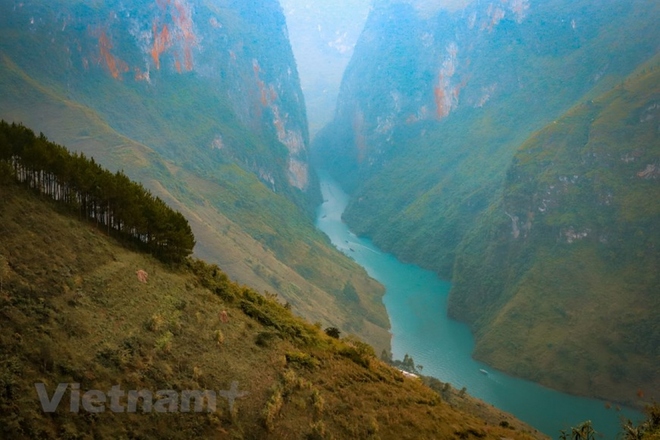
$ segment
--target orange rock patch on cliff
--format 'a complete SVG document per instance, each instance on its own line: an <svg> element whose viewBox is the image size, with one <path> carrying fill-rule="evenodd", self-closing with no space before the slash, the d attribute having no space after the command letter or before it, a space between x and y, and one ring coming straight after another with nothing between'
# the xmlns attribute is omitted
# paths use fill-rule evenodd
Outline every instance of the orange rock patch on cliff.
<svg viewBox="0 0 660 440"><path fill-rule="evenodd" d="M162 53L170 47L171 41L169 31L167 25L163 25L162 31L158 32L157 25L154 21L153 27L154 41L151 52L151 55L157 70L160 69L160 57Z"/></svg>
<svg viewBox="0 0 660 440"><path fill-rule="evenodd" d="M436 114L439 119L446 117L449 114L450 110L449 106L447 104L446 93L442 87L436 86L434 89L434 94L436 106Z"/></svg>
<svg viewBox="0 0 660 440"><path fill-rule="evenodd" d="M164 13L154 20L153 29L153 43L151 51L151 56L154 62L156 69L160 69L160 59L163 53L175 46L175 69L180 73L184 68L188 71L193 70L193 49L197 44L197 37L194 32L193 20L189 8L183 0L157 0L157 4ZM170 22L163 25L159 32L158 22Z"/></svg>
<svg viewBox="0 0 660 440"><path fill-rule="evenodd" d="M102 31L99 38L99 46L100 54L111 74L115 79L119 79L121 74L127 72L129 69L127 64L119 58L114 57L111 53L112 45L105 31Z"/></svg>
<svg viewBox="0 0 660 440"><path fill-rule="evenodd" d="M193 67L192 49L197 43L197 38L193 30L193 23L192 18L188 10L181 1L175 0L174 5L177 13L173 16L175 23L180 30L183 36L183 42L184 62L186 70L191 71Z"/></svg>

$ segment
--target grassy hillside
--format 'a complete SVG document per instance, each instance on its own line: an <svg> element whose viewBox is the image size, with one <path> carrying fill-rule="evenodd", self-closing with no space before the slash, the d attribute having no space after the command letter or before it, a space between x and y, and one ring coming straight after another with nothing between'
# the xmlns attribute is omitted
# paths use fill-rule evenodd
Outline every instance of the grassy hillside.
<svg viewBox="0 0 660 440"><path fill-rule="evenodd" d="M450 314L473 324L477 341L475 356L497 367L562 390L635 404L660 397L660 264L660 170L660 58L656 57L611 91L574 108L530 138L517 152L507 173L502 199L492 205L459 249L450 301Z"/></svg>
<svg viewBox="0 0 660 440"><path fill-rule="evenodd" d="M430 438L534 438L520 430L531 430L504 414L466 397L446 396L452 405L437 393L377 360L369 347L355 339L335 339L293 315L273 296L262 296L229 280L219 268L194 260L179 268L168 268L150 256L131 251L86 222L59 211L59 207L4 179L0 188L0 322L4 330L0 336L0 435L9 438L191 438L350 438L417 439ZM80 389L108 391L117 384L124 390L229 390L233 380L244 393L230 410L227 401L219 395L216 413L140 413L111 412L109 404L103 413L69 412L70 392L66 393L55 414L42 412L34 383L44 383L50 398L58 383L79 383ZM136 278L138 269L148 272L146 284ZM477 408L490 422L470 414Z"/></svg>
<svg viewBox="0 0 660 440"><path fill-rule="evenodd" d="M360 335L378 348L389 347L389 322L381 298L384 288L368 277L364 270L332 247L327 238L317 231L306 216L287 198L272 192L253 174L232 163L218 163L211 174L197 172L165 158L155 150L116 131L93 109L74 101L30 76L5 55L0 60L0 118L21 123L44 133L52 140L93 157L101 164L113 171L123 169L129 177L142 183L154 193L183 213L189 221L197 238L196 255L221 265L231 277L260 291L267 290L279 293L307 318ZM362 308L356 311L335 298L349 281L361 297Z"/></svg>

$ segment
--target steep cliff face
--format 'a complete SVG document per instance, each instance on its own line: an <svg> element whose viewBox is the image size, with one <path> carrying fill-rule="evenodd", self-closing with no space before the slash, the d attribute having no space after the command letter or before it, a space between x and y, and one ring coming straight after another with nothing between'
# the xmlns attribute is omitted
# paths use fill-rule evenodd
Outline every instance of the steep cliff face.
<svg viewBox="0 0 660 440"><path fill-rule="evenodd" d="M450 277L454 251L475 213L481 212L493 196L516 147L531 133L557 117L585 95L611 87L657 50L657 5L646 2L609 1L605 4L555 0L546 2L423 2L380 2L374 8L346 72L334 121L318 136L313 149L319 163L328 168L354 196L344 217L357 232L370 235L376 243ZM452 6L433 9L429 4Z"/></svg>
<svg viewBox="0 0 660 440"><path fill-rule="evenodd" d="M223 267L236 280L262 291L276 292L308 319L357 334L380 348L389 347L388 319L381 299L382 287L368 277L366 272L332 247L325 236L316 231L311 220L320 192L308 165L308 136L304 102L282 12L277 0L223 0L211 2L199 0L141 0L132 2L44 1L1 2L0 7L0 118L23 123L56 142L85 153L113 171L121 169L186 215L197 238L196 254ZM348 283L354 285L364 307L359 312L336 297Z"/></svg>
<svg viewBox="0 0 660 440"><path fill-rule="evenodd" d="M91 5L85 2L5 2L2 6L3 52L29 74L45 82L53 82L72 99L87 104L107 118L111 126L143 143L151 144L167 157L197 165L218 156L236 161L272 188L293 195L295 190L304 191L308 189L307 149L308 139L303 99L282 13L277 2L221 2L213 3L185 0L158 0L160 1L113 2ZM248 132L253 138L245 143ZM151 114L152 123L144 123Z"/></svg>
<svg viewBox="0 0 660 440"><path fill-rule="evenodd" d="M514 283L538 255L511 256L507 251L489 253L489 263L503 271L484 269L480 255L489 245L493 228L505 228L508 239L524 240L544 206L557 202L554 197L538 198L531 217L519 206L500 204L511 164L519 147L536 131L554 122L577 103L594 99L624 80L631 72L658 52L660 5L643 1L485 1L387 1L376 3L344 77L335 119L316 137L312 157L331 172L353 195L344 217L355 232L370 236L376 244L397 254L401 259L417 263L455 281L450 313L471 323L478 337L477 355L495 363L496 353L508 343L505 333L488 333L490 320L496 315L501 329L512 323L507 315L494 314L493 309L505 310ZM580 222L566 223L552 238L560 235L568 246L594 237L596 228ZM539 193L577 186L586 175L607 164L592 159L577 173L564 173L553 189L539 188ZM509 363L497 362L500 367L540 381L531 371L550 371L547 363L531 361L524 367L514 367L513 354L524 346L511 344ZM623 399L623 384L615 393L612 378L603 378L600 385L576 387L569 390ZM556 285L548 273L533 279L528 286L553 286L554 291L564 291L581 276L576 272ZM547 374L542 381L568 390L569 376ZM542 358L543 342L529 336L531 359ZM634 172L652 176L656 172L652 160ZM649 269L652 260L640 252L638 266ZM491 300L481 302L479 295L485 291L481 283L487 283ZM523 314L532 326L536 325L534 308ZM603 368L615 368L615 362L603 355ZM593 267L585 272L595 277L607 270ZM580 331L574 321L565 326L574 335ZM625 327L623 321L612 320L617 333ZM593 313L584 323L589 326L601 317ZM629 375L637 380L645 376L639 370ZM589 341L588 331L574 340ZM567 161L581 161L585 158L568 156ZM527 333L522 331L516 337L524 341ZM598 289L593 285L584 287L594 293ZM520 265L509 264L520 257ZM585 362L581 371L590 371ZM579 200L566 199L566 205ZM612 220L601 216L599 222Z"/></svg>
<svg viewBox="0 0 660 440"><path fill-rule="evenodd" d="M343 73L353 53L353 49L363 27L370 9L371 0L334 0L330 2L303 0L280 0L286 16L291 43L297 62L302 87L306 102L310 132L313 136L332 119Z"/></svg>
<svg viewBox="0 0 660 440"><path fill-rule="evenodd" d="M418 137L430 123L442 121L462 110L462 115L480 113L471 110L482 109L494 98L502 98L522 87L533 87L530 68L555 47L542 47L537 35L538 25L529 16L529 2L494 1L487 4L468 2L460 8L446 8L442 2L426 2L381 1L376 3L356 49L356 53L345 75L335 120L319 142L319 150L324 159L335 159L349 166L357 166L362 176L345 179L347 184L354 185L381 168L402 148L396 137L404 127L409 128L407 135ZM578 43L582 35L594 30L574 28L568 37L569 50ZM560 18L543 16L548 11L538 11L539 20L553 19L560 23ZM554 27L551 32L560 34L564 29ZM599 23L584 23L594 29ZM546 46L562 44L555 42L544 42ZM333 133L339 130L343 138Z"/></svg>

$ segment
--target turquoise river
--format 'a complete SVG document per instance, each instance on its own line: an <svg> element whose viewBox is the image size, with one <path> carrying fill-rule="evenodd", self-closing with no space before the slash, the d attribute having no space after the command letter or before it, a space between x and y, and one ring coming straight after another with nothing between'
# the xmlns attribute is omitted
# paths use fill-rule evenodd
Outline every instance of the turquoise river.
<svg viewBox="0 0 660 440"><path fill-rule="evenodd" d="M586 420L591 420L596 430L602 435L598 438L614 439L620 431L621 417L639 421L642 417L641 413L625 408L618 410L614 405L608 410L604 401L573 396L549 389L534 383L509 376L473 359L471 354L475 343L467 325L447 318L447 299L450 283L441 280L433 273L414 265L403 264L392 255L382 252L368 240L354 235L340 219L349 199L339 185L323 172L319 172L324 201L317 211L317 227L329 236L335 246L365 268L370 275L386 287L384 301L391 323L393 358L402 359L406 353L413 357L416 364L423 365L423 374L433 376L458 388L466 387L470 394L512 414L553 438L558 438L560 430L574 426Z"/></svg>

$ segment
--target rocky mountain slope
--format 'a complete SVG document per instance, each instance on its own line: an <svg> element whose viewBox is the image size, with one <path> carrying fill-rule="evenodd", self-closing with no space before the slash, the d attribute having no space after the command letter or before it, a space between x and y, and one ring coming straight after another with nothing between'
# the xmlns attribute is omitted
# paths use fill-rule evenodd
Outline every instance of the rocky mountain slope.
<svg viewBox="0 0 660 440"><path fill-rule="evenodd" d="M3 2L0 7L0 118L23 123L53 140L87 154L114 171L121 169L185 214L197 236L196 254L221 265L236 279L257 289L277 292L308 318L360 335L379 347L389 345L388 320L380 298L383 288L368 278L364 271L330 246L326 238L314 230L311 220L318 194L315 179L307 164L308 135L303 98L281 8L277 2L159 0L131 2ZM335 298L349 282L356 288L363 305L358 314Z"/></svg>
<svg viewBox="0 0 660 440"><path fill-rule="evenodd" d="M514 217L521 237L528 217L497 204L505 195L508 173L520 146L535 132L557 120L578 103L594 99L614 87L658 52L660 5L643 1L488 1L433 2L388 0L376 3L344 77L335 118L317 137L313 149L315 160L333 174L353 196L344 217L355 232L371 237L378 246L395 253L401 260L415 262L455 281L451 314L471 322L479 340L487 331L480 323L493 317L494 305L474 299L489 286L494 286L503 308L517 278L472 264L480 258L474 237L484 240L493 224L506 225L510 234ZM559 282L544 275L530 284L536 290L570 291L578 282L578 273ZM597 386L576 386L575 391L627 400L621 392L614 392L610 375ZM519 366L497 364L508 371L539 379L532 371L543 363L517 360ZM488 338L490 351L497 352L508 343L500 334ZM617 363L607 350L600 358L605 369L615 369ZM614 332L628 334L623 320L613 320ZM546 377L544 382L566 390L568 383ZM592 173L603 164L592 160L581 172ZM497 254L500 267L513 265L506 254ZM639 267L652 267L653 261L640 253ZM564 234L581 235L585 230L575 230L565 226ZM588 275L596 277L608 269L600 268ZM637 384L646 382L638 373L633 376ZM578 332L578 328L566 322L567 331ZM524 315L534 325L535 313ZM590 341L586 333L574 339ZM595 312L586 321L600 320ZM571 155L567 162L584 160ZM572 186L573 174L564 176ZM625 209L640 209L640 203ZM488 275L487 286L479 284ZM475 281L462 285L470 276ZM514 324L504 319L500 325ZM538 340L533 347L542 350ZM638 356L647 355L635 349Z"/></svg>
<svg viewBox="0 0 660 440"><path fill-rule="evenodd" d="M654 201L660 198L660 56L611 91L577 106L530 138L519 148L508 170L501 198L480 218L480 226L467 235L458 251L449 311L458 318L473 322L477 337L475 356L518 375L578 393L630 402L660 396L660 323L657 318L660 311L660 210Z"/></svg>

